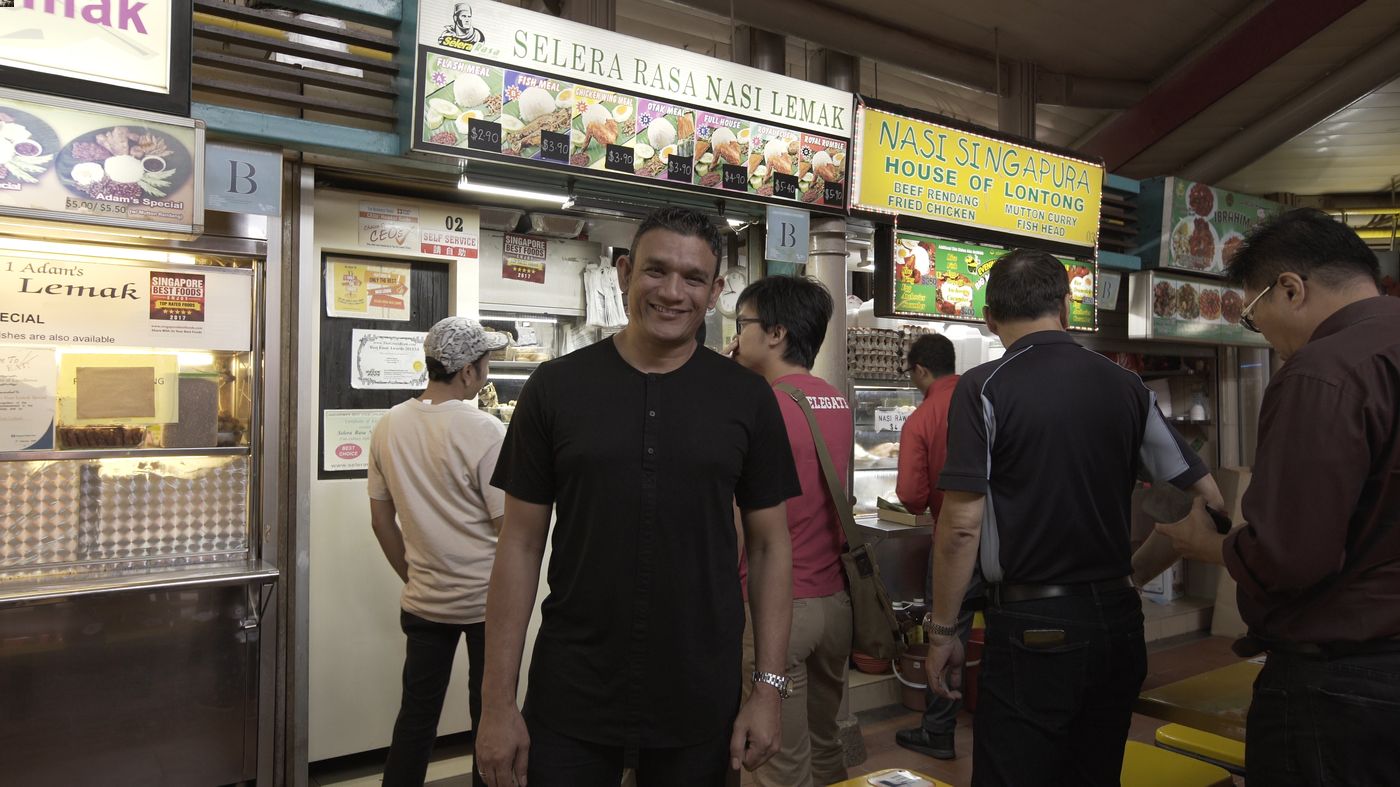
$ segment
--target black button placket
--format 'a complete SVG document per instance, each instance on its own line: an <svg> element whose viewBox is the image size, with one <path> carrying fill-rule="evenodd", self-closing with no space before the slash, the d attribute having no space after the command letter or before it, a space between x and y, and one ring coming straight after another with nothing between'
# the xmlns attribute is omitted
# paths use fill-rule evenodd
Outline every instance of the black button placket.
<svg viewBox="0 0 1400 787"><path fill-rule="evenodd" d="M647 374L645 378L645 413L642 438L641 520L638 524L637 541L637 556L633 603L634 614L631 631L631 646L629 656L629 720L624 749L624 767L636 768L643 722L643 708L647 705L645 677L648 668L647 659L651 589L654 577L654 551L658 521L658 471L660 452L660 430L661 390L665 380L662 376Z"/></svg>

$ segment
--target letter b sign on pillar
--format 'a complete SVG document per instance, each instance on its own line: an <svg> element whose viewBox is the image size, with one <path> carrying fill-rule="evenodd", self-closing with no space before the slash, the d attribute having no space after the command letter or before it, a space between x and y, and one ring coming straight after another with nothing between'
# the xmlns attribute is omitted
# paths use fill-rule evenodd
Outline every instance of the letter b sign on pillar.
<svg viewBox="0 0 1400 787"><path fill-rule="evenodd" d="M207 144L205 151L206 208L213 210L235 213L275 216L280 214L282 155L277 152L215 144Z"/></svg>
<svg viewBox="0 0 1400 787"><path fill-rule="evenodd" d="M765 255L767 260L772 261L805 264L808 259L809 247L810 213L803 210L769 206L767 212Z"/></svg>

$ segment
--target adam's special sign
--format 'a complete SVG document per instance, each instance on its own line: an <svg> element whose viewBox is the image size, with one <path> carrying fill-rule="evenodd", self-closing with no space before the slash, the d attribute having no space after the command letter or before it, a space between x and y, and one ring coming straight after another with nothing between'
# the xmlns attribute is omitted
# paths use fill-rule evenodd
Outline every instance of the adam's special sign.
<svg viewBox="0 0 1400 787"><path fill-rule="evenodd" d="M857 109L854 147L858 154L853 172L852 209L920 218L1080 246L1096 246L1104 170L1100 164L866 106Z"/></svg>

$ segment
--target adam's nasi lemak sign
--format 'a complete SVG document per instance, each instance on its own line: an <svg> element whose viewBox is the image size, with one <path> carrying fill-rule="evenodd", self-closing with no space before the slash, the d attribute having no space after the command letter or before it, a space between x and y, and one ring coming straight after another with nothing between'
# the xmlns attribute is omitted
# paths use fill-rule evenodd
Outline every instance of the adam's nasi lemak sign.
<svg viewBox="0 0 1400 787"><path fill-rule="evenodd" d="M855 145L858 155L854 176L853 209L923 218L1081 246L1096 245L1104 174L1102 165L863 106L857 112Z"/></svg>

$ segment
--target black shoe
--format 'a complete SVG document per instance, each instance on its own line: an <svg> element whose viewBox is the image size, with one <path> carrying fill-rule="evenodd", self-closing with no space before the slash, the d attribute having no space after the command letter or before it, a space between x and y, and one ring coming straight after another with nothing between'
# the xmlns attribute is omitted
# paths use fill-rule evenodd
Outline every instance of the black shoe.
<svg viewBox="0 0 1400 787"><path fill-rule="evenodd" d="M954 733L938 734L930 733L920 728L901 730L896 732L896 742L900 746L940 760L954 760L956 756L954 745Z"/></svg>

